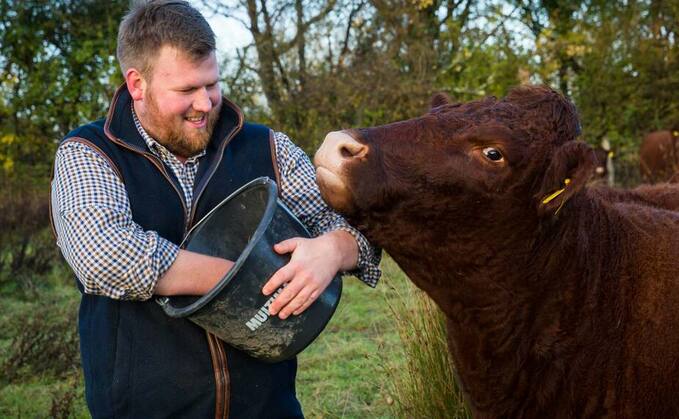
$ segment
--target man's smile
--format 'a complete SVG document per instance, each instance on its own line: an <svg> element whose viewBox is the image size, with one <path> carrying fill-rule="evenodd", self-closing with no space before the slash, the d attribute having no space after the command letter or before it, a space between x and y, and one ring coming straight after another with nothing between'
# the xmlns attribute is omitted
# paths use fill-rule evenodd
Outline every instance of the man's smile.
<svg viewBox="0 0 679 419"><path fill-rule="evenodd" d="M198 116L187 116L184 118L192 127L197 128L204 128L207 124L207 115L208 114L204 113Z"/></svg>

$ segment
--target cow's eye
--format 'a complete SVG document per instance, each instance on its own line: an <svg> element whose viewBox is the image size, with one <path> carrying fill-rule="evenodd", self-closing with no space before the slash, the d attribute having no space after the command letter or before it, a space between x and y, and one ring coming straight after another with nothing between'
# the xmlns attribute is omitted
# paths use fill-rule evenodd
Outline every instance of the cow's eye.
<svg viewBox="0 0 679 419"><path fill-rule="evenodd" d="M497 162L499 162L503 160L503 156L501 152L497 149L492 147L487 147L482 150L485 157L492 161Z"/></svg>

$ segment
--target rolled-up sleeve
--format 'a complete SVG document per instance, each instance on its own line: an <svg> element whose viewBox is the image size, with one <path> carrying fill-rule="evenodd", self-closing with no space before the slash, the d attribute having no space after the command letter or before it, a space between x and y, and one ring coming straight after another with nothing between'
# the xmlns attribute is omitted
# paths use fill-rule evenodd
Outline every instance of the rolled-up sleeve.
<svg viewBox="0 0 679 419"><path fill-rule="evenodd" d="M283 133L277 132L274 136L276 152L276 159L280 174L281 199L309 230L315 236L332 231L339 230L348 231L356 240L359 252L357 268L349 273L356 276L365 283L375 287L381 275L379 265L381 257L381 249L372 246L362 234L348 223L344 218L335 212L323 201L315 179L315 170L308 156Z"/></svg>
<svg viewBox="0 0 679 419"><path fill-rule="evenodd" d="M157 232L144 230L132 220L130 205L124 185L106 158L87 145L76 141L67 141L60 146L55 157L54 176L51 187L52 215L57 236L57 243L64 257L83 286L85 293L105 296L116 299L143 300L151 298L157 281L169 268L176 258L179 250L178 246L159 236Z"/></svg>

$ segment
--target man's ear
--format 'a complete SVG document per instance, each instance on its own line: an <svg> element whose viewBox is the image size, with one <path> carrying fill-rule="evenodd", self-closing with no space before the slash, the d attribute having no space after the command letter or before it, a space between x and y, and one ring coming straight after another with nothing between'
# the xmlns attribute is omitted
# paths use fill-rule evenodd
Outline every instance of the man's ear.
<svg viewBox="0 0 679 419"><path fill-rule="evenodd" d="M555 215L565 203L585 186L594 173L597 162L594 150L588 145L581 141L568 141L557 149L545 174L540 190L536 195L538 216Z"/></svg>
<svg viewBox="0 0 679 419"><path fill-rule="evenodd" d="M133 100L141 100L144 96L144 92L146 88L147 84L143 76L137 69L133 68L129 68L125 73L125 79L126 85L131 96Z"/></svg>

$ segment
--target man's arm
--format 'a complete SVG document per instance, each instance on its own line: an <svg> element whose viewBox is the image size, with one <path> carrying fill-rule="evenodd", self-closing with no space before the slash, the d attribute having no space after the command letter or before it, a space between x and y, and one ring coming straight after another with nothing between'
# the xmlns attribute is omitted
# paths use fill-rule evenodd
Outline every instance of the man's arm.
<svg viewBox="0 0 679 419"><path fill-rule="evenodd" d="M85 144L74 142L61 145L55 159L55 171L52 186L52 213L57 234L57 242L64 256L88 294L101 295L116 299L137 300L148 300L155 293L164 295L183 294L202 295L221 279L232 263L223 259L203 255L183 250L152 231L145 231L137 224L132 221L129 202L124 185L106 159Z"/></svg>
<svg viewBox="0 0 679 419"><path fill-rule="evenodd" d="M168 270L161 276L156 285L154 290L154 294L166 296L177 295L204 295L214 287L226 274L234 264L233 262L220 258L205 255L180 249L176 258Z"/></svg>

